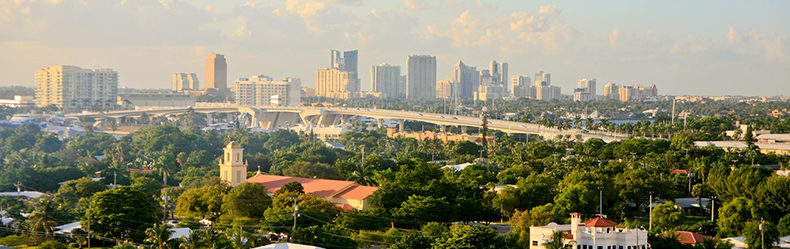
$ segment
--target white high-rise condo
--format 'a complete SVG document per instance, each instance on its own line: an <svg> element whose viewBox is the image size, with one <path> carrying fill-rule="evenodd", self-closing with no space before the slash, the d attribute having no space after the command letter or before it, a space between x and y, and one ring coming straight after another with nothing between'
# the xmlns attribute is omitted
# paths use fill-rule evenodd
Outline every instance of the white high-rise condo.
<svg viewBox="0 0 790 249"><path fill-rule="evenodd" d="M410 99L434 99L436 96L436 57L428 55L409 55L407 63L407 92L406 97Z"/></svg>
<svg viewBox="0 0 790 249"><path fill-rule="evenodd" d="M400 66L392 65L383 62L382 64L371 66L371 75L372 91L381 93L382 97L389 98L396 98L405 97L405 84L401 84L401 73Z"/></svg>
<svg viewBox="0 0 790 249"><path fill-rule="evenodd" d="M72 112L84 110L112 110L116 105L118 94L118 73L111 69L85 69L74 66L62 65L57 66L47 67L37 70L36 77L36 101L37 105L42 107L52 105L56 106L67 112Z"/></svg>
<svg viewBox="0 0 790 249"><path fill-rule="evenodd" d="M268 77L261 75L245 78L240 78L235 81L236 91L236 104L241 106L245 105L258 106L300 106L301 88L300 79L285 78L281 81L273 81Z"/></svg>
<svg viewBox="0 0 790 249"><path fill-rule="evenodd" d="M574 101L590 101L595 99L596 93L596 79L591 79L583 78L578 81L577 89L574 89L573 97Z"/></svg>

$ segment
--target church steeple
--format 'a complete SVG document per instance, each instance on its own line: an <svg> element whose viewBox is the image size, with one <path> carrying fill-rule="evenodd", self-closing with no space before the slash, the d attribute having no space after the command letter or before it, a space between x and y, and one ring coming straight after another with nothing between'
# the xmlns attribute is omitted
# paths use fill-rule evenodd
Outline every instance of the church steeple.
<svg viewBox="0 0 790 249"><path fill-rule="evenodd" d="M220 177L222 181L228 182L230 186L234 187L246 181L246 176L247 166L246 162L243 158L243 148L236 142L232 140L224 149L223 158L220 164Z"/></svg>

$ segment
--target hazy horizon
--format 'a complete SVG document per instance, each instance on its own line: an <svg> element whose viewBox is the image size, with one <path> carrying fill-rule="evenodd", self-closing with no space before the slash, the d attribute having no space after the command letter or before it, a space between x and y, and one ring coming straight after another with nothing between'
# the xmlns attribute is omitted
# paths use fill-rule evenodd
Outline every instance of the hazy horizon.
<svg viewBox="0 0 790 249"><path fill-rule="evenodd" d="M489 59L509 63L509 76L521 74L533 75L541 70L552 73L552 84L562 87L563 94L570 94L579 78L596 78L599 94L605 83L656 85L661 95L790 95L790 18L783 13L790 8L790 1L743 2L739 1L667 1L661 2L561 1L369 0L192 1L144 0L0 0L0 62L0 85L33 85L35 71L43 67L63 64L91 68L112 68L119 73L120 85L135 88L169 88L173 72L197 73L203 87L205 60L209 53L221 53L227 58L229 86L238 77L262 74L278 79L284 77L300 78L304 86L314 87L316 69L329 67L329 49L359 50L359 68L362 90L370 90L370 66L384 62L401 66L404 75L407 55L428 54L437 56L437 80L450 77L452 67L459 59L479 69L487 68Z"/></svg>

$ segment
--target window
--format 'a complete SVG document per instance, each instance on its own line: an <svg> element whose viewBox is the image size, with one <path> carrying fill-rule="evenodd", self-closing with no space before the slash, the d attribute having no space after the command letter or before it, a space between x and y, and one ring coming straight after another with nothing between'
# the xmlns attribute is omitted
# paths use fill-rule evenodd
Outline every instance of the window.
<svg viewBox="0 0 790 249"><path fill-rule="evenodd" d="M597 246L598 249L603 249L603 246Z"/></svg>
<svg viewBox="0 0 790 249"><path fill-rule="evenodd" d="M535 246L539 245L538 244L538 241L532 241L532 245Z"/></svg>

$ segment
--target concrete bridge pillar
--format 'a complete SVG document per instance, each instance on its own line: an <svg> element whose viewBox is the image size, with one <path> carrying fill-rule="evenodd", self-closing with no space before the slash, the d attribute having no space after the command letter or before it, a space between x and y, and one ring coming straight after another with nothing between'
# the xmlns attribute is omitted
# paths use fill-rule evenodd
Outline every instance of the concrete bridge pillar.
<svg viewBox="0 0 790 249"><path fill-rule="evenodd" d="M383 123L383 119L377 119L377 127L379 128L383 128L384 124Z"/></svg>
<svg viewBox="0 0 790 249"><path fill-rule="evenodd" d="M405 132L405 121L404 119L400 119L398 120L399 124L398 128L399 132Z"/></svg>

